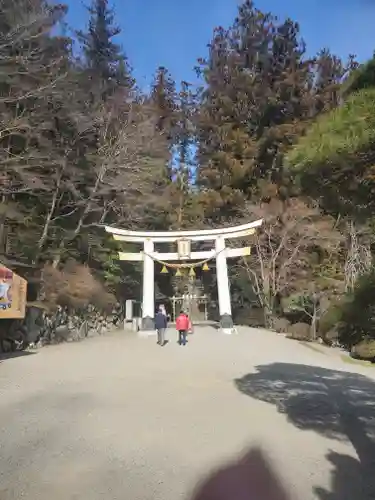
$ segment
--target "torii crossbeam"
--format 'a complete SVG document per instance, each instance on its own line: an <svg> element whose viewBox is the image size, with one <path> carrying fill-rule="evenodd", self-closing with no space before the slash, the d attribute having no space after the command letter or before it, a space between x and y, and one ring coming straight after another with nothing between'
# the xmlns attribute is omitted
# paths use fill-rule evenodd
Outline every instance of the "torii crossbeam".
<svg viewBox="0 0 375 500"><path fill-rule="evenodd" d="M136 253L119 252L119 259L127 261L143 261L143 289L142 312L142 329L146 331L154 331L155 302L154 281L154 261L186 261L216 259L217 284L218 292L220 320L222 332L229 334L233 332L233 325L227 263L227 258L237 257L250 254L250 247L238 248L226 248L225 239L243 238L253 234L263 223L261 219L250 223L227 228L162 232L134 231L105 226L105 230L113 235L115 240L128 242L143 243L143 251ZM155 252L154 245L161 242L177 242L178 252L163 253ZM191 252L191 241L214 241L214 249L207 251Z"/></svg>

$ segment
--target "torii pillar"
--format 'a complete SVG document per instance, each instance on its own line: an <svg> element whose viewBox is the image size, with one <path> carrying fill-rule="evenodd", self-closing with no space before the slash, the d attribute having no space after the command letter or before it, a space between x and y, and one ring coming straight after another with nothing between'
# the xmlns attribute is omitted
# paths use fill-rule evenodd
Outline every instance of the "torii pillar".
<svg viewBox="0 0 375 500"><path fill-rule="evenodd" d="M230 286L228 275L227 260L225 241L224 237L220 236L215 239L216 261L217 285L219 306L220 322L223 333L231 333L233 328L233 323L231 307Z"/></svg>
<svg viewBox="0 0 375 500"><path fill-rule="evenodd" d="M143 289L142 293L143 297L142 304L142 330L147 331L151 331L155 329L154 325L155 305L154 266L154 261L151 256L154 251L154 243L151 239L147 239L144 241L143 264Z"/></svg>

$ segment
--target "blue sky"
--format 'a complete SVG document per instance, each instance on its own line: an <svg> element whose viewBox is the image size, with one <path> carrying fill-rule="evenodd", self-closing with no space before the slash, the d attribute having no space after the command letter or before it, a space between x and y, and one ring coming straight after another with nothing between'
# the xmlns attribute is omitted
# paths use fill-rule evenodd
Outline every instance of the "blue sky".
<svg viewBox="0 0 375 500"><path fill-rule="evenodd" d="M237 10L238 0L116 0L114 4L117 16L117 22L124 32L117 38L127 53L140 87L147 88L155 70L160 65L164 65L170 70L176 81L185 80L191 82L196 81L193 69L198 57L205 56L213 28L218 25L227 26L233 21ZM350 53L355 53L360 61L370 58L375 48L375 0L258 0L255 6L264 11L270 11L283 18L288 16L300 23L302 34L306 42L309 53L316 53L321 47L328 47L339 56L345 57ZM69 7L68 23L75 28L83 28L87 22L87 15L81 0L65 0ZM86 5L91 0L83 0Z"/></svg>

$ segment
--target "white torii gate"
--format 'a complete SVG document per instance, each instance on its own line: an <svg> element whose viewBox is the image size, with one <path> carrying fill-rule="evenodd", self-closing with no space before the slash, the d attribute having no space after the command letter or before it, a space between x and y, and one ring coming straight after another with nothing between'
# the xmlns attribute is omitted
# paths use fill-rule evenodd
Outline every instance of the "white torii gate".
<svg viewBox="0 0 375 500"><path fill-rule="evenodd" d="M245 237L255 233L256 228L262 225L262 219L251 223L227 228L217 229L177 231L165 232L133 231L104 226L106 231L112 234L115 240L137 243L143 243L143 251L136 253L129 253L119 252L119 259L126 261L143 261L143 291L142 314L142 330L149 331L154 329L155 300L154 283L154 261L179 261L202 260L216 258L216 266L220 321L222 331L229 334L233 332L233 325L227 265L227 258L237 257L250 254L250 247L238 248L226 248L225 239ZM190 252L192 241L214 241L215 245L211 251ZM161 253L154 251L154 245L161 242L177 242L178 252Z"/></svg>

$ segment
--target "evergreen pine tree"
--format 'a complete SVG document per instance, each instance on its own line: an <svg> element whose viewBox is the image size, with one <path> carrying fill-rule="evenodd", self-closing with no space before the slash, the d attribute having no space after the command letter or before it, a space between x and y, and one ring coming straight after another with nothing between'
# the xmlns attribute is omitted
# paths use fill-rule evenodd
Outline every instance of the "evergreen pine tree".
<svg viewBox="0 0 375 500"><path fill-rule="evenodd" d="M99 86L100 96L105 99L113 95L116 90L121 87L129 89L133 87L134 81L131 76L130 70L127 57L122 50L120 46L114 41L114 37L120 34L121 30L114 22L115 15L113 9L109 7L108 0L92 0L92 4L87 8L90 16L87 32L79 31L78 36L82 46L84 57L84 63L90 76L91 81Z"/></svg>
<svg viewBox="0 0 375 500"><path fill-rule="evenodd" d="M316 58L314 70L314 83L313 88L315 95L315 99L314 116L323 111L328 111L335 108L340 104L341 98L341 86L344 77L350 74L357 66L354 56L350 55L346 64L338 57L331 53L329 49L325 48L318 53Z"/></svg>
<svg viewBox="0 0 375 500"><path fill-rule="evenodd" d="M193 166L192 152L193 136L192 123L193 105L192 96L188 82L181 82L181 89L179 93L179 108L175 142L175 153L173 175L173 184L171 192L171 196L176 208L175 216L175 220L172 221L179 229L185 226L189 218L189 209L191 205L192 172Z"/></svg>
<svg viewBox="0 0 375 500"><path fill-rule="evenodd" d="M290 169L299 180L303 193L316 199L325 211L339 217L348 216L355 218L362 223L373 216L375 204L374 199L375 184L373 175L375 151L374 145L375 129L375 65L374 59L358 68L342 86L341 93L345 96L341 105L318 118L311 126L306 133L287 155L287 162Z"/></svg>
<svg viewBox="0 0 375 500"><path fill-rule="evenodd" d="M155 117L155 124L157 133L159 133L164 150L165 165L157 182L158 186L167 189L172 181L172 165L171 160L175 138L177 119L177 97L176 84L167 68L160 66L157 70L153 79L149 101L151 105L152 111Z"/></svg>
<svg viewBox="0 0 375 500"><path fill-rule="evenodd" d="M160 66L157 70L152 85L151 96L151 101L154 107L157 118L157 129L165 135L170 144L173 144L173 139L176 125L177 115L176 117L177 106L176 101L177 97L176 84L166 67Z"/></svg>
<svg viewBox="0 0 375 500"><path fill-rule="evenodd" d="M316 60L307 58L298 23L288 19L280 21L270 13L264 13L255 8L252 0L246 0L239 8L237 17L229 29L217 28L214 33L208 59L201 61L201 71L206 85L202 93L199 117L199 163L198 182L203 192L202 202L206 209L206 216L219 223L221 218L230 219L242 214L249 198L268 201L275 197L285 200L297 193L284 166L284 154L304 131L312 118L327 107L335 105L334 87L342 68L340 60L330 55L325 68L323 58Z"/></svg>
<svg viewBox="0 0 375 500"><path fill-rule="evenodd" d="M200 60L200 73L204 78L205 86L201 93L201 100L197 118L198 156L199 167L196 181L201 192L200 201L205 211L205 217L214 223L219 222L220 218L235 215L243 204L243 197L244 177L253 167L252 151L248 155L249 143L249 135L244 127L238 127L237 118L240 114L246 119L248 101L247 96L237 93L235 82L237 68L229 49L230 43L228 31L220 27L215 30L213 39L209 47L209 56L207 60Z"/></svg>

